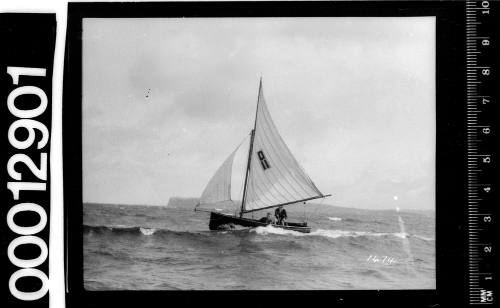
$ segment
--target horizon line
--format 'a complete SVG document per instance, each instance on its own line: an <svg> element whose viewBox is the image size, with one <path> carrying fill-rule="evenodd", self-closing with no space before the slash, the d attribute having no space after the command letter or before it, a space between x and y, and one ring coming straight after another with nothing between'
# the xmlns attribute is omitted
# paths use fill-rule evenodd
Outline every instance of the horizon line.
<svg viewBox="0 0 500 308"><path fill-rule="evenodd" d="M141 204L137 203L114 203L106 202L86 201L82 201L82 204L90 204L88 203L97 204L115 205L136 206L151 206L164 207L168 207L168 203L164 204L149 204L145 203ZM314 205L321 205L335 207L350 209L369 210L374 210L372 211L381 210L392 210L397 211L396 207L392 208L370 208L352 207L348 206L336 205L325 203L308 203ZM431 209L403 208L399 206L399 211L431 211L435 212L436 210L435 208ZM171 198L188 199L200 199L197 197L173 197ZM234 199L230 201L235 201Z"/></svg>

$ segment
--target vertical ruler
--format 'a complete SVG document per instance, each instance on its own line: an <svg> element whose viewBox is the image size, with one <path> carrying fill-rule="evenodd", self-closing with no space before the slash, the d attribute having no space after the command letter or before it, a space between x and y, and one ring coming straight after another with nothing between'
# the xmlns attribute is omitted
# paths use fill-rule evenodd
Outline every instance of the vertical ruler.
<svg viewBox="0 0 500 308"><path fill-rule="evenodd" d="M466 111L467 145L467 192L468 232L468 300L471 306L480 305L493 306L498 304L497 276L495 277L495 266L494 257L498 248L493 230L497 220L496 211L493 199L497 189L495 182L495 171L498 158L493 151L494 141L497 134L493 121L499 121L496 117L496 91L493 79L497 72L495 51L499 50L494 46L499 43L493 35L498 30L494 27L496 15L495 9L500 8L492 1L466 0L466 89L467 107Z"/></svg>

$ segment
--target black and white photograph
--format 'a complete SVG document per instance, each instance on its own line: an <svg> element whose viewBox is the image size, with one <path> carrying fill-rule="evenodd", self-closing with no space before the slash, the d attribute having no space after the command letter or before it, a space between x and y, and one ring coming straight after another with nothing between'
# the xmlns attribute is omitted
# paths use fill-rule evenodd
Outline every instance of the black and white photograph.
<svg viewBox="0 0 500 308"><path fill-rule="evenodd" d="M436 290L436 18L432 16L410 17L346 17L82 18L82 171L83 221L83 287L88 291L145 290Z"/></svg>

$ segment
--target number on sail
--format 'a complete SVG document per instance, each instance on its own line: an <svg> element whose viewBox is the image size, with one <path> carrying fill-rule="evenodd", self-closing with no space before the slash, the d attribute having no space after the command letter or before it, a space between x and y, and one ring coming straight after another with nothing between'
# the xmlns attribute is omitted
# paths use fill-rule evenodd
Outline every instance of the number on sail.
<svg viewBox="0 0 500 308"><path fill-rule="evenodd" d="M265 170L269 168L270 168L270 166L266 159L264 154L263 151L258 151L257 154L260 160L262 168Z"/></svg>

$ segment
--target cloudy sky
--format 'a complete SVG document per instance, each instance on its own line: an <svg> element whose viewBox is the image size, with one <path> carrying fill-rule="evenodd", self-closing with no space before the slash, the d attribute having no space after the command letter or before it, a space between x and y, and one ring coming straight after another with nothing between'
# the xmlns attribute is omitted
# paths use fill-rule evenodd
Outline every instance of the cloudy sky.
<svg viewBox="0 0 500 308"><path fill-rule="evenodd" d="M283 138L300 163L322 192L334 194L324 202L335 205L373 209L394 208L434 209L435 163L435 19L431 17L362 18L330 18L124 19L84 19L83 34L83 190L85 202L97 202L165 205L172 196L198 197L216 169L253 128L259 77L263 75L264 93L268 107Z"/></svg>

